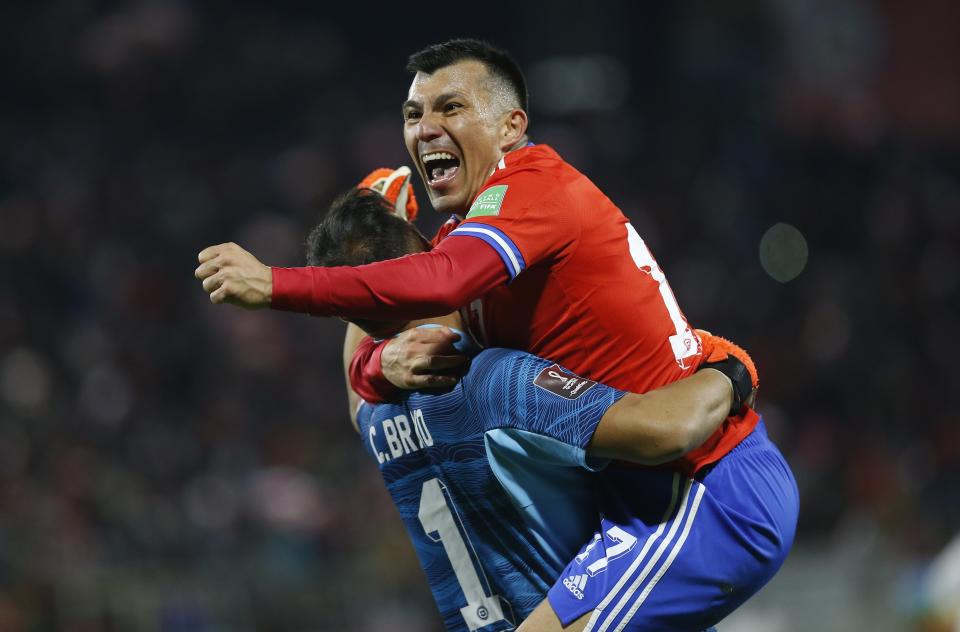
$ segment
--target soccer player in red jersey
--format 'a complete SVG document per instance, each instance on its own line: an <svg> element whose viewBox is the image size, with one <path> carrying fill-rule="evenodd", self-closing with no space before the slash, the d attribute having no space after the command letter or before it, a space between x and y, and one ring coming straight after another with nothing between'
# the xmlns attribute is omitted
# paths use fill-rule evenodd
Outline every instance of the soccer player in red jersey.
<svg viewBox="0 0 960 632"><path fill-rule="evenodd" d="M207 248L198 272L213 300L359 319L423 318L471 305L470 320L484 344L521 349L551 359L591 379L642 393L693 373L702 359L701 342L683 315L660 267L626 217L594 184L545 145L531 145L527 134L526 93L518 67L503 53L473 41L455 41L426 49L411 58L410 69L416 73L403 109L405 141L437 211L463 213L466 219L430 252L356 268L239 269L248 259L230 246ZM753 430L758 418L752 411L723 425L713 438L679 464L688 474L716 460Z"/></svg>
<svg viewBox="0 0 960 632"><path fill-rule="evenodd" d="M233 243L201 251L197 273L212 301L369 320L393 320L429 317L470 305L470 319L485 344L517 348L546 357L587 378L635 392L645 392L692 374L703 360L702 342L686 321L658 264L623 214L593 183L544 145L532 145L527 137L526 88L518 66L502 52L474 40L456 40L428 48L412 56L408 68L416 73L403 109L405 141L437 211L464 214L464 219L432 251L356 268L268 268ZM685 482L680 497L677 477L663 523L692 525L704 491L694 476L704 473L752 433L760 418L748 408L730 418L701 446L672 465ZM624 591L606 612L644 625L630 604L636 593L646 600L649 593L642 585L651 567L636 566L663 531L660 527L641 537L649 538L642 550L605 542L597 563L609 561L623 576L607 573L612 591ZM795 525L795 493L779 513L788 537L773 544L777 552L765 569L776 570L792 540L790 515ZM682 545L687 535L673 526L650 564L659 564L665 547ZM641 525L626 522L603 529L607 535L635 528L634 543L644 531ZM720 499L706 495L721 524L727 514ZM778 473L778 490L790 497L791 475ZM757 590L773 573L751 578L748 591ZM579 614L576 607L564 607L563 623ZM643 612L656 613L661 604L649 600ZM598 553L592 545L583 551L584 560ZM568 578L580 587L584 581L579 573ZM753 441L766 441L761 426Z"/></svg>

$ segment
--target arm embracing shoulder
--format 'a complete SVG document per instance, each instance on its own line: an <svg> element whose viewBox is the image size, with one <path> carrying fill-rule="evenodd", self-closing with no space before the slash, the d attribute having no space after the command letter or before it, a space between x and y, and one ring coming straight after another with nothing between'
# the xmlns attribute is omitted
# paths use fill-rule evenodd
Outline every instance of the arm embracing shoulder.
<svg viewBox="0 0 960 632"><path fill-rule="evenodd" d="M714 432L730 413L733 390L730 379L718 370L705 369L679 381L642 395L630 393L609 408L602 418L587 449L590 456L616 459L650 465L666 463L682 456L703 443Z"/></svg>
<svg viewBox="0 0 960 632"><path fill-rule="evenodd" d="M348 319L394 320L423 318L447 314L509 280L508 275L497 252L480 241L448 238L432 251L354 267L338 267L272 268L273 279L271 305L273 309L308 313L318 316L338 316Z"/></svg>

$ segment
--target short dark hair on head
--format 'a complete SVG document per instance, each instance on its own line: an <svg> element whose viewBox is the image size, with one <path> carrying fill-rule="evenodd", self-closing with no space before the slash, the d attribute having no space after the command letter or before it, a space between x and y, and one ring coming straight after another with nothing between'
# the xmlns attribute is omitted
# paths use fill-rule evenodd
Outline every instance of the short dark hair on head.
<svg viewBox="0 0 960 632"><path fill-rule="evenodd" d="M505 81L512 89L520 106L524 111L528 111L528 103L529 99L526 81L520 67L507 52L481 40L464 38L451 40L425 48L409 56L406 68L410 73L422 72L430 74L439 69L464 60L476 60L482 62L491 74Z"/></svg>
<svg viewBox="0 0 960 632"><path fill-rule="evenodd" d="M426 249L425 240L420 232L411 224L392 213L392 208L380 194L370 189L355 188L336 198L321 222L312 229L307 239L306 256L309 265L326 267L341 266L356 266L399 257Z"/></svg>

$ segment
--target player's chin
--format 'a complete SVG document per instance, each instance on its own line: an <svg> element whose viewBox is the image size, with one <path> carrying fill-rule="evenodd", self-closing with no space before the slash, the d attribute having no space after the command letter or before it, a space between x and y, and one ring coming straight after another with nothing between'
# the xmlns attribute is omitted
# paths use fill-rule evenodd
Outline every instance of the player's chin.
<svg viewBox="0 0 960 632"><path fill-rule="evenodd" d="M432 205L437 212L444 214L461 214L465 212L466 208L466 201L462 192L455 191L443 192L431 191L430 194Z"/></svg>

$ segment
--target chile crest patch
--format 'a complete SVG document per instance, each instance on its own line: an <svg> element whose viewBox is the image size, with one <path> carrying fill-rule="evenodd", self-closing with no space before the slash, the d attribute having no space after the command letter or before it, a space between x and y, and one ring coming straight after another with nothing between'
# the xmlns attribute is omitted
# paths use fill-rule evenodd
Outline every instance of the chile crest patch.
<svg viewBox="0 0 960 632"><path fill-rule="evenodd" d="M580 377L561 368L557 363L543 369L534 380L535 385L556 395L572 400L576 399L595 386L597 382Z"/></svg>

